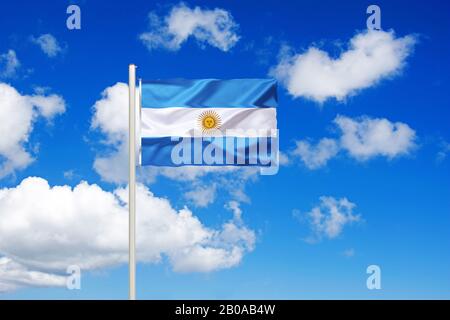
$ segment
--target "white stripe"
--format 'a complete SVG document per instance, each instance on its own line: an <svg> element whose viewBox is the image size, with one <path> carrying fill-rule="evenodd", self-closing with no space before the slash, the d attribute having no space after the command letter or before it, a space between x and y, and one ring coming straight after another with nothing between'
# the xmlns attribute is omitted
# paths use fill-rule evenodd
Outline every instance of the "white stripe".
<svg viewBox="0 0 450 320"><path fill-rule="evenodd" d="M190 136L194 135L194 131L198 131L202 129L198 122L202 114L208 111L212 111L219 115L221 123L220 130L225 134L227 130L244 130L240 133L234 133L235 136L251 136L255 135L264 136L269 136L273 130L277 129L276 112L276 108L196 108L172 107L170 108L142 108L141 113L141 133L142 137L184 136ZM258 134L249 134L247 130L257 130Z"/></svg>

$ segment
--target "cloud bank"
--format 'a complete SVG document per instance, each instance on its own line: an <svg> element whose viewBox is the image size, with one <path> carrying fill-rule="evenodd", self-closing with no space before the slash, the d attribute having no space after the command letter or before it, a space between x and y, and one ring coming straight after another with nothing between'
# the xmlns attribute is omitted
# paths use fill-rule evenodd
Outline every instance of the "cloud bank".
<svg viewBox="0 0 450 320"><path fill-rule="evenodd" d="M51 187L45 179L34 177L25 178L17 187L0 189L0 256L4 257L0 264L0 286L4 288L26 285L63 285L60 279L69 265L78 265L83 271L125 264L128 258L128 189L119 188L111 192L106 191L94 184L82 182L73 188L67 185ZM254 232L243 225L241 219L232 218L217 229L208 228L186 207L179 210L174 209L167 199L155 197L144 185L137 185L137 257L139 262L150 263L159 263L166 256L175 272L209 272L239 265L245 253L253 250L256 236ZM18 283L13 278L14 273L17 279L25 279L26 283Z"/></svg>

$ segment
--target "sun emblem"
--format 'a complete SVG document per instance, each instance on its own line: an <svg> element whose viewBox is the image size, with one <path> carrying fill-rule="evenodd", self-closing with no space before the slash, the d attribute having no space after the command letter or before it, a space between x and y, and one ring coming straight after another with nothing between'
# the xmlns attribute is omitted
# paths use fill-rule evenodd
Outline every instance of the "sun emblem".
<svg viewBox="0 0 450 320"><path fill-rule="evenodd" d="M207 134L215 130L220 128L221 124L221 119L218 113L212 110L208 110L201 113L198 118L198 122L199 126L204 134L206 133Z"/></svg>

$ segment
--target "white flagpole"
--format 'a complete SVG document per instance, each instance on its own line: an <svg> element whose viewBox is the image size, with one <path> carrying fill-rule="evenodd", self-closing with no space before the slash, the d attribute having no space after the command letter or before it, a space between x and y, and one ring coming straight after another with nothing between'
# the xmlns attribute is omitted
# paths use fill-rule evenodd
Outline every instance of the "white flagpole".
<svg viewBox="0 0 450 320"><path fill-rule="evenodd" d="M135 254L136 248L135 232L136 226L136 159L135 146L136 140L135 135L136 127L136 106L136 66L130 63L129 68L129 300L136 300L136 258Z"/></svg>

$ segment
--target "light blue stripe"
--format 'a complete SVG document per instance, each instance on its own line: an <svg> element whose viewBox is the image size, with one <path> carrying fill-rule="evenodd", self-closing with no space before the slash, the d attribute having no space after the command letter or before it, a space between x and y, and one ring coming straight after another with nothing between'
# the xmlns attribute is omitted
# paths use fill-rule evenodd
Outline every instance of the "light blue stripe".
<svg viewBox="0 0 450 320"><path fill-rule="evenodd" d="M162 80L144 81L142 85L142 108L149 108L181 107L200 108L230 108L234 107L247 108L257 107L261 108L268 107L277 107L277 82L273 79L233 79L229 80L207 79L192 80L178 79L173 80Z"/></svg>
<svg viewBox="0 0 450 320"><path fill-rule="evenodd" d="M269 166L274 163L276 154L271 155L272 138L220 137L212 137L207 140L200 138L185 138L190 140L184 140L190 152L188 156L190 160L189 163L175 163L172 159L172 151L180 142L184 138L171 137L155 137L151 138L142 138L141 153L141 165L162 166L176 167L185 165L196 166ZM221 155L222 163L207 163L203 157L205 149L209 146L215 147L217 152ZM243 163L238 163L238 154L243 159ZM227 155L229 161L231 157L233 163L227 162ZM228 149L232 141L233 149ZM255 153L250 152L250 150L259 151ZM179 139L174 142L173 139ZM262 147L264 143L266 148Z"/></svg>

